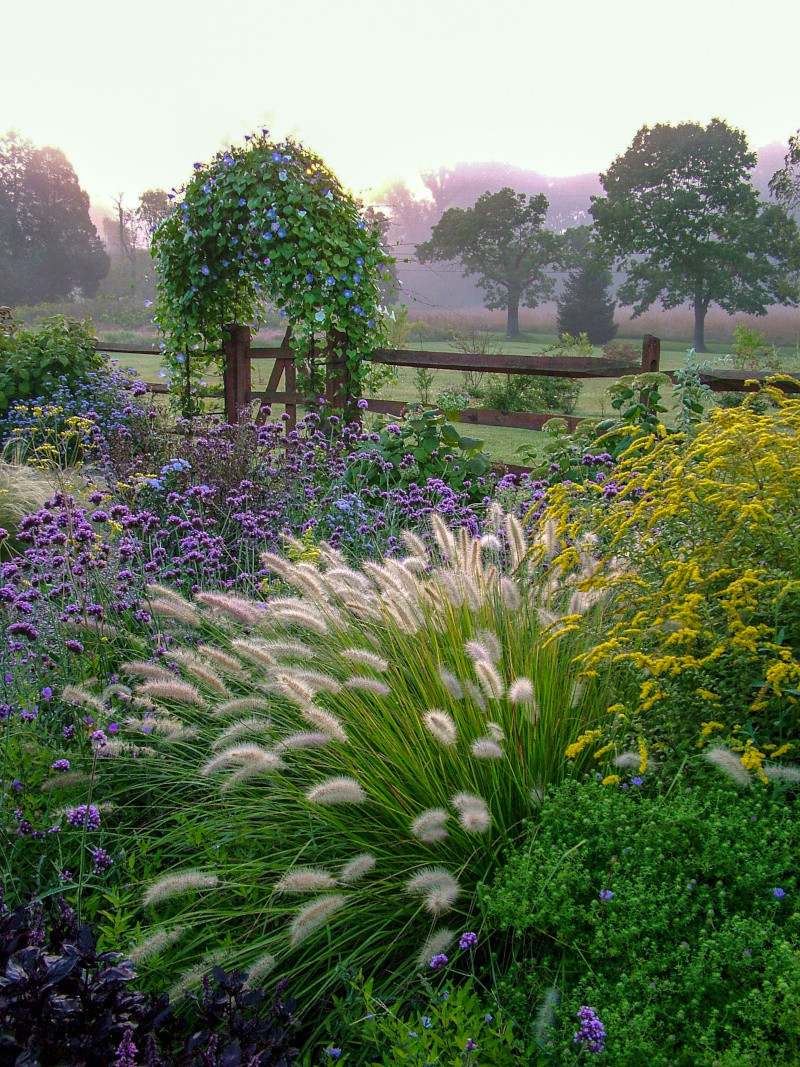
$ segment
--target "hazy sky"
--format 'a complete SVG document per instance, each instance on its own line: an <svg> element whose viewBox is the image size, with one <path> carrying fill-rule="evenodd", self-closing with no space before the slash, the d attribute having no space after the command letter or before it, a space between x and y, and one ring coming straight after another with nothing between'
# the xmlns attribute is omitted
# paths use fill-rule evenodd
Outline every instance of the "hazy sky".
<svg viewBox="0 0 800 1067"><path fill-rule="evenodd" d="M279 137L292 132L323 157L345 184L362 193L394 176L413 177L420 169L474 160L509 162L555 176L605 169L643 123L703 121L717 115L746 131L752 148L788 138L800 125L797 62L800 16L799 0L761 0L757 5L714 0L492 0L479 4L465 0L335 0L139 0L131 4L92 0L4 0L0 73L0 132L13 127L36 143L61 146L94 202L106 203L122 190L131 204L145 187L178 185L190 177L192 161L208 159L221 145L265 124Z"/></svg>

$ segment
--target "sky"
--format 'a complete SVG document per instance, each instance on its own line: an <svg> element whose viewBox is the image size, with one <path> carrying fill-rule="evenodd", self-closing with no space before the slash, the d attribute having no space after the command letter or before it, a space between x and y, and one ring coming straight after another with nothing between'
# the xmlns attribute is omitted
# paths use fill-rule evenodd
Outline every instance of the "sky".
<svg viewBox="0 0 800 1067"><path fill-rule="evenodd" d="M715 0L545 0L402 0L212 0L141 0L111 4L104 0L5 0L2 20L4 44L0 73L0 133L13 128L37 144L61 147L95 205L109 207L120 192L131 207L145 188L178 186L190 178L193 161L210 159L218 149L265 125L278 139L291 134L322 156L346 186L367 197L398 176L413 184L420 171L472 161L507 162L556 177L603 170L625 150L639 126L721 118L744 130L752 148L786 140L800 125L796 48L800 33L799 0L763 0L757 5Z"/></svg>

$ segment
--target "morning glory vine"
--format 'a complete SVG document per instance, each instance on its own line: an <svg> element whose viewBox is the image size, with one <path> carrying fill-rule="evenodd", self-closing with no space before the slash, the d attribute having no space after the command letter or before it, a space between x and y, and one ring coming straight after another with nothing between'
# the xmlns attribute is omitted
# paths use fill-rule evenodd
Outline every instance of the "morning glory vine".
<svg viewBox="0 0 800 1067"><path fill-rule="evenodd" d="M208 391L201 380L208 368L224 369L224 342L229 324L254 322L267 304L275 304L290 325L290 341L300 365L306 366L315 353L335 351L345 364L349 388L355 398L370 368L364 357L383 343L380 309L380 283L388 278L389 259L381 246L380 233L363 220L358 205L319 157L291 139L275 144L266 130L245 139L245 144L218 153L210 163L195 163L192 179L174 194L177 209L160 224L153 235L152 250L158 276L158 303L155 322L164 335L163 352L173 397L184 418L199 414Z"/></svg>

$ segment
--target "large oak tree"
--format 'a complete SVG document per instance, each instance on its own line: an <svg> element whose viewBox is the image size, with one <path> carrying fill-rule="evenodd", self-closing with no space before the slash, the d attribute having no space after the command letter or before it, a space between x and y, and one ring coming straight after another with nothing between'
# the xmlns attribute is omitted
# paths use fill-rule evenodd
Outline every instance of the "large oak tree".
<svg viewBox="0 0 800 1067"><path fill-rule="evenodd" d="M534 307L553 295L555 281L551 272L561 266L563 241L543 226L548 207L547 198L542 194L527 197L507 187L496 193L487 192L480 196L472 208L449 208L434 227L430 240L416 246L417 256L421 263L432 261L460 261L465 275L477 275L477 285L485 291L486 307L507 310L507 337L519 336L519 306Z"/></svg>
<svg viewBox="0 0 800 1067"><path fill-rule="evenodd" d="M641 127L629 148L600 177L606 196L592 198L591 212L600 244L628 274L617 295L621 303L634 307L634 317L659 301L668 309L689 301L694 310L694 348L705 352L704 327L707 310L714 303L731 313L765 314L768 306L778 303L795 306L800 296L797 273L800 268L800 230L780 206L763 203L748 177L757 157L748 148L745 135L716 118L705 127L697 123Z"/></svg>
<svg viewBox="0 0 800 1067"><path fill-rule="evenodd" d="M77 286L85 296L92 296L109 269L110 261L89 215L89 198L81 188L73 168L61 150L49 147L39 148L10 131L0 141L0 303L10 305L35 303L65 297Z"/></svg>

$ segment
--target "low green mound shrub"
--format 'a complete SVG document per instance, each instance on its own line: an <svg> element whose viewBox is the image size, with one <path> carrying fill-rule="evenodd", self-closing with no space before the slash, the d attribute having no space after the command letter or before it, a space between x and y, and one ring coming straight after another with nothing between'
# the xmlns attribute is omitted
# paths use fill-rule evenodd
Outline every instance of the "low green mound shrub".
<svg viewBox="0 0 800 1067"><path fill-rule="evenodd" d="M797 1062L800 1055L800 888L796 860L800 846L798 803L770 785L742 794L707 768L675 779L662 793L652 781L635 777L619 789L588 780L567 780L550 791L537 818L529 822L527 843L512 852L494 881L481 892L487 921L514 933L510 958L496 961L495 997L514 1016L534 1026L534 1012L556 990L560 999L550 1037L553 1064L573 1064L575 1052L568 1025L581 1005L592 1004L607 1029L607 1061L619 1066L686 1067Z"/></svg>

